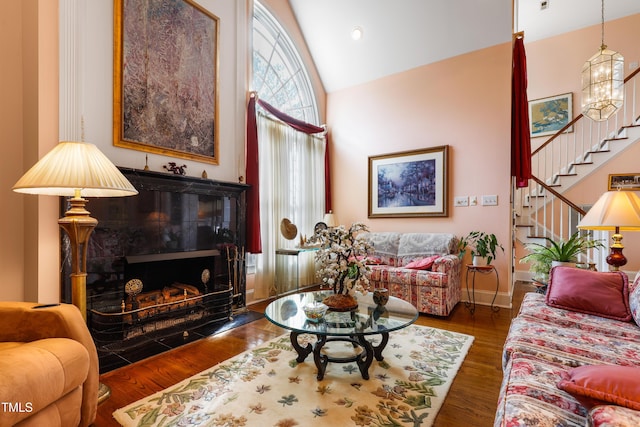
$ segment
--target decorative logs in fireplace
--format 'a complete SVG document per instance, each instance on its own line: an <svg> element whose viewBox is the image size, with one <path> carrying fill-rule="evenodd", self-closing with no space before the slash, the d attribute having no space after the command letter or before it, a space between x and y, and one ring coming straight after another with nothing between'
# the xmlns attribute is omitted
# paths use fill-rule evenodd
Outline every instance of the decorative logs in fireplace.
<svg viewBox="0 0 640 427"><path fill-rule="evenodd" d="M195 307L200 299L201 292L195 286L179 283L174 283L159 290L155 290L134 295L130 295L125 302L123 313L132 313L123 316L123 321L129 324L150 318L158 314L178 310Z"/></svg>
<svg viewBox="0 0 640 427"><path fill-rule="evenodd" d="M107 346L111 343L124 348L128 340L146 336L153 336L176 327L189 328L207 323L227 321L231 317L232 311L232 293L230 288L218 291L203 293L196 289L197 294L191 294L183 288L184 284L177 284L165 288L161 291L152 291L138 295L140 307L136 309L133 301L128 304L123 301L120 307L113 305L90 310L91 331L95 341L100 346ZM170 294L167 298L162 294ZM185 291L189 296L184 296ZM180 295L180 287L183 293Z"/></svg>

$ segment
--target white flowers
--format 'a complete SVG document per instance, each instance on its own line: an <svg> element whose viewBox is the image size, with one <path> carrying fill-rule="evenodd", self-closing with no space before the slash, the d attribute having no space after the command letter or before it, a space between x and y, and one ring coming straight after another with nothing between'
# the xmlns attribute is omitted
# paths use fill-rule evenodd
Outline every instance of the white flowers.
<svg viewBox="0 0 640 427"><path fill-rule="evenodd" d="M366 257L373 249L368 240L356 237L359 233L368 231L367 226L362 223L355 223L347 230L344 226L340 226L324 230L319 233L318 239L321 245L315 258L319 265L316 275L323 283L333 287L335 293L352 293L356 291L367 294L369 285L369 280L365 273L370 269L366 263Z"/></svg>

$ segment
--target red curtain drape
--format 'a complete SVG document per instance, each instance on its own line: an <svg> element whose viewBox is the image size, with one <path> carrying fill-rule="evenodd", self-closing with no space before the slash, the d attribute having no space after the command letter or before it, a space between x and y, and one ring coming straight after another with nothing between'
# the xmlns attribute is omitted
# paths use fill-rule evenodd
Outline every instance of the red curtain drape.
<svg viewBox="0 0 640 427"><path fill-rule="evenodd" d="M325 170L325 213L332 211L331 195L330 162L330 157L329 148L330 138L328 133L326 137L325 154L325 160L324 164Z"/></svg>
<svg viewBox="0 0 640 427"><path fill-rule="evenodd" d="M247 227L246 225L247 243L246 251L252 253L262 253L260 222L259 178L258 143L257 127L255 109L256 97L252 94L248 103L247 122L247 131L245 155L246 157L246 182L250 186L247 192L246 209Z"/></svg>
<svg viewBox="0 0 640 427"><path fill-rule="evenodd" d="M247 120L246 165L246 174L247 184L251 186L247 192L247 252L256 253L262 253L260 230L259 180L258 143L256 116L256 103L280 120L295 129L307 134L312 134L324 132L324 128L298 120L280 111L268 103L256 98L255 94L252 94L248 103ZM331 210L330 181L329 173L330 167L329 161L328 138L325 155L325 208L327 212Z"/></svg>
<svg viewBox="0 0 640 427"><path fill-rule="evenodd" d="M324 128L315 125L309 124L294 118L278 110L274 107L268 103L262 100L258 99L257 101L259 105L277 118L293 128L304 133L308 134L312 134L324 132Z"/></svg>
<svg viewBox="0 0 640 427"><path fill-rule="evenodd" d="M515 39L513 51L512 90L511 133L511 175L515 178L516 188L526 187L532 175L531 170L531 147L528 108L526 59L523 36L518 34Z"/></svg>

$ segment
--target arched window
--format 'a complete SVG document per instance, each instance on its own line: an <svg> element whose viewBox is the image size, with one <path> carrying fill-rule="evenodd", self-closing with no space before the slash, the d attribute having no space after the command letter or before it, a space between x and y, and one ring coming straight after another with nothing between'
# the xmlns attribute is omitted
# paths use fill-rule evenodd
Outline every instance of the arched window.
<svg viewBox="0 0 640 427"><path fill-rule="evenodd" d="M260 98L288 115L312 124L319 124L316 102L308 74L294 45L282 27L266 8L256 0L254 4L253 31L253 77L252 86Z"/></svg>
<svg viewBox="0 0 640 427"><path fill-rule="evenodd" d="M322 220L325 210L325 159L326 141L324 136L313 136L296 130L279 120L275 120L263 109L258 109L256 117L259 146L259 163L260 227L263 253L255 258L254 297L258 299L280 294L314 283L315 265L312 251L301 253L294 257L288 256L278 262L276 258L277 249L288 247L289 242L282 235L279 225L282 218L287 218L298 227L299 235L310 235L318 221ZM254 0L253 35L253 65L252 88L260 98L282 112L304 122L317 125L319 121L318 111L310 80L302 61L293 43L279 23L258 0Z"/></svg>

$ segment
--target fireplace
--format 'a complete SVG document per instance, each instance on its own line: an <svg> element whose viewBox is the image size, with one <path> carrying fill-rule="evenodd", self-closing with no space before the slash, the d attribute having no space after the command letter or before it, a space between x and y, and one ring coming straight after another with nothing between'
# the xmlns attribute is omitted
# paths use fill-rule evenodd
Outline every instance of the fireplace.
<svg viewBox="0 0 640 427"><path fill-rule="evenodd" d="M187 328L213 322L223 322L231 318L233 311L245 306L246 299L244 262L245 222L245 185L162 173L121 168L122 172L140 192L138 196L118 198L91 199L87 207L99 222L89 242L87 260L87 317L89 327L98 345L106 345L163 333L164 329ZM71 301L70 282L70 255L67 237L63 234L62 301Z"/></svg>

